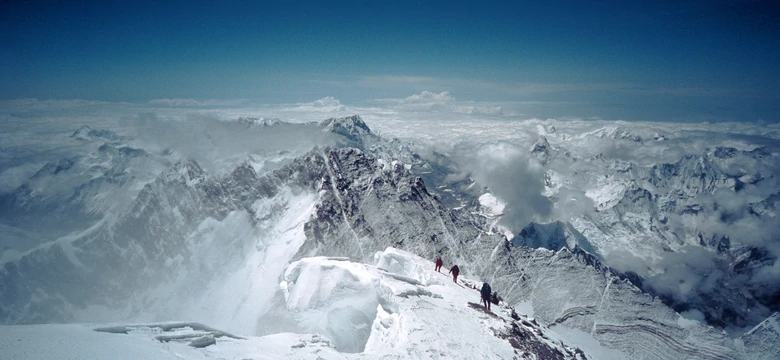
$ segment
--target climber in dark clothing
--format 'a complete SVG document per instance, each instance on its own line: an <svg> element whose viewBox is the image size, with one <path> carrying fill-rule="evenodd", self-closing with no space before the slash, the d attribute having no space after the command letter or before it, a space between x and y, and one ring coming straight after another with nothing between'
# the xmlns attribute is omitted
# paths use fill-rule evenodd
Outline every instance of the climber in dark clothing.
<svg viewBox="0 0 780 360"><path fill-rule="evenodd" d="M491 306L491 293L492 291L490 285L486 282L484 282L482 288L480 292L482 301L484 304L486 309L489 311Z"/></svg>
<svg viewBox="0 0 780 360"><path fill-rule="evenodd" d="M454 265L450 270L449 272L452 273L453 277L453 281L457 283L457 278L459 273L459 269L458 265Z"/></svg>
<svg viewBox="0 0 780 360"><path fill-rule="evenodd" d="M493 292L491 296L491 302L494 304L498 305L500 301L500 297L498 296L497 292Z"/></svg>
<svg viewBox="0 0 780 360"><path fill-rule="evenodd" d="M440 272L440 270L443 264L441 257L437 257L435 261L435 271Z"/></svg>

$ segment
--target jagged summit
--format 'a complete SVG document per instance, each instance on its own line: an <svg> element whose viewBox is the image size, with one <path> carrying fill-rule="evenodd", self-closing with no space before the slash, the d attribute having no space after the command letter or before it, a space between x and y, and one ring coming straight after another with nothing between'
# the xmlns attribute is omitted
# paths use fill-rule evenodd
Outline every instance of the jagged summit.
<svg viewBox="0 0 780 360"><path fill-rule="evenodd" d="M360 116L354 114L353 116L337 118L330 118L322 121L320 124L324 129L323 130L341 135L352 141L359 142L363 136L374 135L365 123Z"/></svg>
<svg viewBox="0 0 780 360"><path fill-rule="evenodd" d="M269 118L263 117L257 118L259 117L245 117L241 116L235 121L248 127L261 127L274 126L285 122L280 119L275 117Z"/></svg>
<svg viewBox="0 0 780 360"><path fill-rule="evenodd" d="M530 150L531 154L538 159L541 163L545 164L550 161L552 155L551 152L552 149L546 137L542 135L533 146Z"/></svg>
<svg viewBox="0 0 780 360"><path fill-rule="evenodd" d="M716 148L713 153L713 156L718 157L716 158L726 159L735 157L738 153L738 149L731 147L716 147Z"/></svg>
<svg viewBox="0 0 780 360"><path fill-rule="evenodd" d="M194 159L190 158L186 158L177 162L170 168L165 171L160 175L160 179L165 183L182 182L190 186L196 184L205 179L206 173Z"/></svg>
<svg viewBox="0 0 780 360"><path fill-rule="evenodd" d="M584 137L592 137L612 139L619 140L627 140L635 142L643 142L643 137L635 133L635 128L630 130L624 126L605 126L594 131L588 132L579 136Z"/></svg>
<svg viewBox="0 0 780 360"><path fill-rule="evenodd" d="M82 139L86 138L88 134L92 129L88 125L84 124L72 133L71 137Z"/></svg>
<svg viewBox="0 0 780 360"><path fill-rule="evenodd" d="M89 125L84 124L73 132L69 137L79 140L93 140L98 139L108 141L118 141L124 138L113 131L102 129L92 129Z"/></svg>
<svg viewBox="0 0 780 360"><path fill-rule="evenodd" d="M105 155L115 157L113 156L129 158L143 156L148 156L148 154L145 150L128 146L114 146L108 143L105 143L98 148L98 152Z"/></svg>
<svg viewBox="0 0 780 360"><path fill-rule="evenodd" d="M540 153L549 155L550 148L550 144L545 136L541 136L537 141L532 147L530 151L535 154Z"/></svg>

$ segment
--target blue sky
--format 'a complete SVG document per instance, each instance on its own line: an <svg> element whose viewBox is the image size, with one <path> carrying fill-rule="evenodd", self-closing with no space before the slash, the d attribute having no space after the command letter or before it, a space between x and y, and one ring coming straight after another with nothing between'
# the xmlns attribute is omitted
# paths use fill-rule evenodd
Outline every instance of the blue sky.
<svg viewBox="0 0 780 360"><path fill-rule="evenodd" d="M447 91L460 101L526 103L532 116L574 116L634 120L697 120L780 121L780 6L770 1L737 0L625 2L621 1L552 1L541 4L519 1L393 1L307 2L257 1L184 2L168 1L29 1L2 2L0 15L0 99L31 98L145 102L158 98L243 99L260 103L299 102L332 96L346 103L362 104L378 98L399 98L423 91Z"/></svg>

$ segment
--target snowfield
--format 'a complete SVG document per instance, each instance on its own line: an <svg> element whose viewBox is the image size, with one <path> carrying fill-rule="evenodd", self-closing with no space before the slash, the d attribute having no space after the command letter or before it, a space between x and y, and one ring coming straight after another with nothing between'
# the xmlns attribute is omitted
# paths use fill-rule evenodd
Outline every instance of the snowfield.
<svg viewBox="0 0 780 360"><path fill-rule="evenodd" d="M5 359L33 359L56 358L89 359L397 359L443 359L468 358L491 359L586 359L581 349L566 345L564 337L502 303L487 311L480 304L479 281L462 278L455 284L448 274L435 272L432 262L400 250L390 248L376 255L377 265L360 264L337 258L320 257L306 258L290 264L278 289L284 294L286 319L301 331L257 337L226 333L197 323L175 322L140 324L61 324L0 326L0 351ZM621 354L601 349L599 353L615 359L622 358Z"/></svg>

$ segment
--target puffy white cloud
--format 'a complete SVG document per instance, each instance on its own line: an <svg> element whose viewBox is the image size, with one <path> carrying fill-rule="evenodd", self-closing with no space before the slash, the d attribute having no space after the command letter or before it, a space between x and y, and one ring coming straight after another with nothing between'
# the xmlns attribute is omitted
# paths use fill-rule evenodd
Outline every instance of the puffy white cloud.
<svg viewBox="0 0 780 360"><path fill-rule="evenodd" d="M439 93L435 93L428 91L423 91L418 94L414 94L404 98L387 98L370 100L371 102L386 106L410 109L432 109L437 106L445 105L454 103L455 99L446 91Z"/></svg>
<svg viewBox="0 0 780 360"><path fill-rule="evenodd" d="M339 100L333 97L328 96L328 97L323 98L310 103L308 103L312 106L319 107L332 107L343 108Z"/></svg>
<svg viewBox="0 0 780 360"><path fill-rule="evenodd" d="M307 111L322 112L342 112L346 111L346 106L342 105L340 101L333 97L329 96L308 103L304 103L296 104L298 106L291 109L292 110L303 112Z"/></svg>
<svg viewBox="0 0 780 360"><path fill-rule="evenodd" d="M424 91L419 94L415 94L407 97L402 100L403 103L447 103L455 101L454 97L451 96L448 91L446 91L439 93L435 93L428 91Z"/></svg>
<svg viewBox="0 0 780 360"><path fill-rule="evenodd" d="M544 169L536 160L531 158L526 150L513 144L505 142L498 142L481 145L475 148L468 144L462 144L453 152L452 157L461 165L462 177L469 175L480 184L488 188L489 192L506 204L501 221L504 226L516 233L531 221L547 221L553 212L553 204L550 199L542 195L544 191Z"/></svg>

